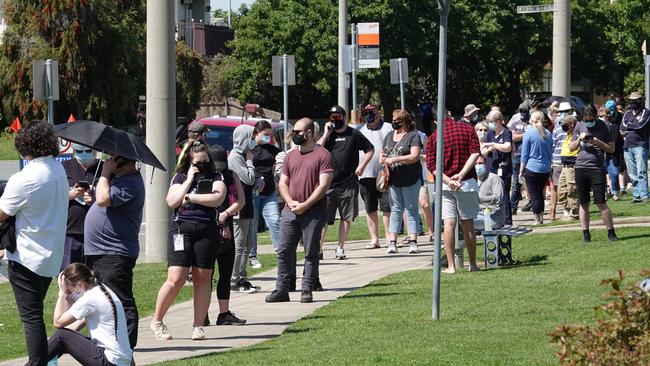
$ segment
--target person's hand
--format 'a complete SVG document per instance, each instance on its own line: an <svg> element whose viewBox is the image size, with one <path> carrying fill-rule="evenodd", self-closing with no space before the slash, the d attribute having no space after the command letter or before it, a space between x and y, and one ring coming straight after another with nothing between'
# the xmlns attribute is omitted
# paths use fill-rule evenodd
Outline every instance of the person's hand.
<svg viewBox="0 0 650 366"><path fill-rule="evenodd" d="M93 200L93 198L90 192L86 191L85 191L83 195L83 199L86 204L91 204Z"/></svg>
<svg viewBox="0 0 650 366"><path fill-rule="evenodd" d="M461 185L460 181L450 179L448 184L449 188L453 191L457 191L460 189Z"/></svg>
<svg viewBox="0 0 650 366"><path fill-rule="evenodd" d="M61 298L61 296L67 297L65 277L62 271L58 276L57 278L57 282L59 289L58 294Z"/></svg>
<svg viewBox="0 0 650 366"><path fill-rule="evenodd" d="M219 215L218 217L218 221L222 224L224 224L229 216L229 215L226 211L222 211Z"/></svg>
<svg viewBox="0 0 650 366"><path fill-rule="evenodd" d="M187 175L187 180L189 181L193 181L195 176L199 173L199 171L197 167L193 165L189 168Z"/></svg>
<svg viewBox="0 0 650 366"><path fill-rule="evenodd" d="M463 178L460 174L459 172L458 174L456 174L450 177L450 180L455 181L460 183L461 182Z"/></svg>
<svg viewBox="0 0 650 366"><path fill-rule="evenodd" d="M112 157L104 162L103 164L102 171L102 175L105 176L110 176L117 168L116 157Z"/></svg>
<svg viewBox="0 0 650 366"><path fill-rule="evenodd" d="M325 124L325 129L324 133L329 134L334 128L334 123L330 121Z"/></svg>
<svg viewBox="0 0 650 366"><path fill-rule="evenodd" d="M387 158L385 153L383 152L381 152L379 158L379 162L381 165L385 165L386 164L386 160Z"/></svg>
<svg viewBox="0 0 650 366"><path fill-rule="evenodd" d="M252 161L254 157L253 153L250 151L249 150L246 154L245 158L247 161L250 160Z"/></svg>
<svg viewBox="0 0 650 366"><path fill-rule="evenodd" d="M291 201L286 203L290 210L293 212L294 209L298 206L299 202L297 201Z"/></svg>
<svg viewBox="0 0 650 366"><path fill-rule="evenodd" d="M363 170L361 166L358 166L355 171L355 175L357 176L361 176L363 174Z"/></svg>
<svg viewBox="0 0 650 366"><path fill-rule="evenodd" d="M587 135L587 133L586 132L582 132L579 136L579 140L582 141L584 140Z"/></svg>
<svg viewBox="0 0 650 366"><path fill-rule="evenodd" d="M300 215L304 213L308 208L306 204L304 202L302 203L298 203L290 210L295 214Z"/></svg>
<svg viewBox="0 0 650 366"><path fill-rule="evenodd" d="M72 200L78 198L82 198L85 192L85 190L77 185L76 183L75 186L71 187L69 191L69 200Z"/></svg>
<svg viewBox="0 0 650 366"><path fill-rule="evenodd" d="M221 228L221 233L222 239L226 239L226 240L231 238L231 232L229 227L227 226Z"/></svg>

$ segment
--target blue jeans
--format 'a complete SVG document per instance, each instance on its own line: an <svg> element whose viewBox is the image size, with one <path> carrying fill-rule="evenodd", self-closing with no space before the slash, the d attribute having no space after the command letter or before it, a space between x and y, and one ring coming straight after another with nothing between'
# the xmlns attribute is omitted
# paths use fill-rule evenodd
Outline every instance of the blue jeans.
<svg viewBox="0 0 650 366"><path fill-rule="evenodd" d="M408 234L417 234L420 219L418 211L419 202L418 201L419 191L422 183L419 181L410 186L404 187L396 187L392 184L389 188L390 193L389 196L391 204L391 209L389 231L392 233L398 233L400 223L402 220L403 211L406 210Z"/></svg>
<svg viewBox="0 0 650 366"><path fill-rule="evenodd" d="M640 147L626 148L624 150L624 155L629 175L633 185L633 198L638 200L643 199L647 199L649 195L648 190L648 180L647 171L648 167L647 163L648 159L648 147L638 146Z"/></svg>
<svg viewBox="0 0 650 366"><path fill-rule="evenodd" d="M608 174L610 179L611 185L610 187L612 195L619 195L620 191L618 176L619 172L618 167L614 164L614 160L612 158L608 158L606 162L606 166Z"/></svg>
<svg viewBox="0 0 650 366"><path fill-rule="evenodd" d="M280 217L277 197L275 192L274 192L267 196L263 196L255 194L253 196L254 217L253 218L253 231L255 239L249 257L257 257L257 235L260 211L261 212L266 224L269 229L274 250L277 250L279 239L279 223Z"/></svg>
<svg viewBox="0 0 650 366"><path fill-rule="evenodd" d="M512 182L511 180L512 187L510 197L511 210L515 211L518 207L518 204L521 198L521 194L522 184L518 181L520 166L521 162L519 156L513 160L512 171Z"/></svg>

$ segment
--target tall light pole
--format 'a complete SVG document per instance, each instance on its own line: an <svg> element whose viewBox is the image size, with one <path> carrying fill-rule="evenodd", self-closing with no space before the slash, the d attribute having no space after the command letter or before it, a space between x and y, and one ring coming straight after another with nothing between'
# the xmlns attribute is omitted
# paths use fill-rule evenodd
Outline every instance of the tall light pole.
<svg viewBox="0 0 650 366"><path fill-rule="evenodd" d="M568 98L571 93L571 7L570 0L554 0L553 29L553 44L552 67L552 95L562 96Z"/></svg>
<svg viewBox="0 0 650 366"><path fill-rule="evenodd" d="M350 114L348 108L348 92L346 82L346 76L343 55L343 49L347 44L347 0L339 0L338 17L339 15L338 37L339 41L338 48L338 105L344 108L349 116Z"/></svg>
<svg viewBox="0 0 650 366"><path fill-rule="evenodd" d="M146 217L146 248L147 262L166 262L166 253L169 217L169 209L165 200L168 185L175 166L174 155L174 140L173 131L175 131L175 75L174 2L169 1L147 0L146 49L146 86L147 122L146 143L166 167L168 172L157 171L152 175L150 171L151 167L147 167L145 211Z"/></svg>
<svg viewBox="0 0 650 366"><path fill-rule="evenodd" d="M440 17L439 53L438 86L437 121L436 136L436 168L435 191L434 247L432 316L434 320L440 319L440 306L441 244L442 220L442 188L444 145L443 135L446 112L446 77L447 67L446 63L447 51L447 31L451 0L438 0ZM449 262L454 258L448 258Z"/></svg>

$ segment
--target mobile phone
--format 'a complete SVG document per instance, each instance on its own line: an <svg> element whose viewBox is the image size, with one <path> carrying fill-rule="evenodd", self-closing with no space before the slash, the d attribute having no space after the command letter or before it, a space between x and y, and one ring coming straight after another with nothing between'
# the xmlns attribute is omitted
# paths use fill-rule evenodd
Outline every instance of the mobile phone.
<svg viewBox="0 0 650 366"><path fill-rule="evenodd" d="M590 140L594 138L594 136L589 134L587 135L586 135L584 139L586 140Z"/></svg>
<svg viewBox="0 0 650 366"><path fill-rule="evenodd" d="M80 180L82 181L78 181L76 185L81 188L86 189L84 190L89 190L90 188L90 184L86 181Z"/></svg>
<svg viewBox="0 0 650 366"><path fill-rule="evenodd" d="M213 183L212 180L204 179L202 179L198 181L197 192L199 194L204 194L211 193L212 191L212 187Z"/></svg>

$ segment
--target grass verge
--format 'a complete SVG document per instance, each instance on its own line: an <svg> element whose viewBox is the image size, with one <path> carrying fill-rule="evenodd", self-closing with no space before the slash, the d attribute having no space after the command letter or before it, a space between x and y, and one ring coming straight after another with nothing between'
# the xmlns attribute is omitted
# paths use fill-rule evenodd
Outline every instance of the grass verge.
<svg viewBox="0 0 650 366"><path fill-rule="evenodd" d="M19 156L14 146L14 142L15 134L13 133L4 131L0 133L0 160L18 160Z"/></svg>
<svg viewBox="0 0 650 366"><path fill-rule="evenodd" d="M471 273L466 272L451 276L443 275L441 289L441 321L431 321L431 299L432 277L430 270L405 272L383 278L345 296L290 326L280 337L249 347L202 357L163 363L161 365L213 365L226 364L249 365L295 365L308 363L314 365L541 365L556 364L555 348L549 341L548 332L561 323L593 322L593 306L603 303L602 295L607 289L599 284L601 279L615 276L618 269L625 270L630 280L639 281L639 268L648 267L650 228L623 228L618 230L621 240L614 244L607 243L605 230L594 230L592 245L580 244L580 231L574 231L551 234L530 234L514 240L514 256L522 262L521 266Z"/></svg>
<svg viewBox="0 0 650 366"><path fill-rule="evenodd" d="M0 325L0 351L0 361L25 356L26 352L25 342L22 324L19 317L10 283L1 283L0 288ZM158 290L166 279L167 273L167 265L163 263L156 263L152 264L137 264L134 270L134 292L140 316L142 318L153 314ZM52 318L58 289L55 281L53 281L46 297L44 313L48 334L53 334ZM264 268L256 270L248 267L249 276L275 267L277 263L275 254L259 255L260 260L264 263ZM180 292L176 302L191 300L193 292L191 286L185 286ZM215 308L210 310L214 312Z"/></svg>
<svg viewBox="0 0 650 366"><path fill-rule="evenodd" d="M621 198L617 201L610 199L606 202L611 211L613 218L622 218L637 217L650 216L650 203L631 203L632 198L630 193L619 197ZM602 223L599 209L595 204L591 203L590 206L590 218L592 223ZM578 219L566 222L559 220L551 222L549 221L544 224L535 226L536 227L554 226L579 223ZM558 219L562 217L562 209L558 203Z"/></svg>

